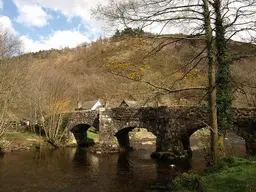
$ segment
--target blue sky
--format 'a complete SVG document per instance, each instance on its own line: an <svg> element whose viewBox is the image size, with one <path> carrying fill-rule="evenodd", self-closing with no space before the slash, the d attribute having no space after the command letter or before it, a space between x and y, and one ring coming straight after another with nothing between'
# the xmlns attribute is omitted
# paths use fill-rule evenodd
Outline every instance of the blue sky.
<svg viewBox="0 0 256 192"><path fill-rule="evenodd" d="M41 50L46 50L54 48L57 49L68 47L72 48L84 42L91 42L101 36L105 36L106 34L102 32L103 21L99 21L92 17L91 18L90 10L100 4L104 4L108 3L108 0L0 0L0 25L5 28L9 28L11 32L17 34L23 43L23 52L35 52ZM171 24L164 28L163 33L186 33L186 29L190 30L191 29L183 26L178 23L178 27ZM148 26L145 30L151 32L158 33L162 30L162 26L159 23ZM235 35L232 39L245 41L248 37L248 33L242 32ZM115 31L114 26L106 26L111 30ZM255 21L255 18L247 18L247 19ZM235 12L231 10L230 13L231 15ZM241 18L243 23L245 18ZM193 23L191 23L191 26L193 30ZM235 5L234 9L238 7ZM253 33L254 37L256 33Z"/></svg>
<svg viewBox="0 0 256 192"><path fill-rule="evenodd" d="M90 13L90 9L100 3L104 2L104 0L93 0L95 1L87 0L0 0L0 24L6 28L8 28L19 37L23 42L23 52L32 52L54 48L73 47L85 42L89 42L94 40L101 36L101 25L103 24L91 17Z"/></svg>

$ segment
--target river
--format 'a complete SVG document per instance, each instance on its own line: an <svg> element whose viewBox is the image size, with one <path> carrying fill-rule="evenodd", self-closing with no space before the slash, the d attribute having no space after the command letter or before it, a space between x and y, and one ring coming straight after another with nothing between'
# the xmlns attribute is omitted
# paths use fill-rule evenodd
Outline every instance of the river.
<svg viewBox="0 0 256 192"><path fill-rule="evenodd" d="M204 159L199 150L194 151L191 165L187 162L180 162L174 166L168 163L158 162L150 158L151 149L139 150L117 154L98 155L89 153L86 149L80 148L63 148L59 149L47 149L35 151L19 152L14 152L0 157L0 192L80 192L84 191L89 192L159 192L165 191L165 187L169 185L177 173L190 169L201 170L205 167Z"/></svg>

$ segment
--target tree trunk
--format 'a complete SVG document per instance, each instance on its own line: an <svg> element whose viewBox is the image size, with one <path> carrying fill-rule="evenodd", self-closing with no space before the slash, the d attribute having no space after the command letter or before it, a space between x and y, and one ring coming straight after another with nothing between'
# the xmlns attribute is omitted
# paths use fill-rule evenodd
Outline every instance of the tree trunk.
<svg viewBox="0 0 256 192"><path fill-rule="evenodd" d="M210 17L209 4L208 0L203 0L204 8L204 21L206 37L207 52L208 60L208 76L209 86L208 90L209 94L209 99L208 101L209 105L210 123L211 131L210 129L211 137L211 154L212 162L214 165L217 161L218 135L217 113L216 92L216 85L215 87L216 81L215 83L216 79L215 77L216 73L216 65L214 61L213 40L211 22Z"/></svg>
<svg viewBox="0 0 256 192"><path fill-rule="evenodd" d="M231 119L229 115L229 111L231 107L232 103L232 97L231 78L230 63L228 59L227 41L225 37L226 30L224 26L224 23L221 11L221 0L215 0L213 5L215 13L216 42L217 58L218 66L216 76L217 97L218 115L219 137L219 146L224 156L225 151L224 144L224 138L226 131L229 127L231 122Z"/></svg>

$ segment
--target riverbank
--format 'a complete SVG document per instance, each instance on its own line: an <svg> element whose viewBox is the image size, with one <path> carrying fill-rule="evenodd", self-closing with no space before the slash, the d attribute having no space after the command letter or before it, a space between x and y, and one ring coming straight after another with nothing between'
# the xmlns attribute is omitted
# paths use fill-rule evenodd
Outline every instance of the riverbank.
<svg viewBox="0 0 256 192"><path fill-rule="evenodd" d="M42 147L47 145L44 141L42 137L32 133L23 132L25 133L19 132L8 132L1 138L0 143L0 153L8 153L16 151L22 151L38 149Z"/></svg>
<svg viewBox="0 0 256 192"><path fill-rule="evenodd" d="M174 186L174 191L183 191L181 192L190 191L199 191L216 192L214 191L223 192L252 192L256 191L256 185L255 181L256 175L256 158L248 159L228 157L221 160L220 165L206 169L204 173L200 175L194 172L184 173L177 177L174 182L175 188Z"/></svg>
<svg viewBox="0 0 256 192"><path fill-rule="evenodd" d="M22 151L33 150L38 149L44 147L50 148L53 147L53 146L46 142L44 137L38 135L34 133L25 132L21 132L15 131L17 132L11 131L13 132L7 132L0 140L0 153L8 153L18 151ZM86 133L88 134L88 139L90 139L94 143L98 143L99 141L99 135L95 133L91 132ZM68 147L70 145L66 144L68 145L63 145ZM77 144L73 145L76 146L76 145Z"/></svg>

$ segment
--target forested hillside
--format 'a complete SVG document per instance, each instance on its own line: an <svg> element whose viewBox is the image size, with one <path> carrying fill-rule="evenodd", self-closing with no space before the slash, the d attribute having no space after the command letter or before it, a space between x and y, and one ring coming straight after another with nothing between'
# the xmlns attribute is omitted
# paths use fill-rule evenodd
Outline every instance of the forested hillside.
<svg viewBox="0 0 256 192"><path fill-rule="evenodd" d="M150 36L145 35L141 37L124 35L107 39L99 39L95 42L81 45L76 48L72 49L67 48L60 50L41 51L36 53L30 53L13 58L11 64L17 68L21 77L15 89L15 98L12 103L12 108L11 112L15 118L29 117L34 118L40 113L44 114L52 110L67 111L75 108L78 101L83 101L94 100L100 98L113 102L123 99L135 100L149 102L155 101L159 105L177 105L198 104L204 102L207 98L205 88L207 85L207 58L204 49L204 37L191 38L183 35L163 36ZM232 53L232 57L236 60L232 66L233 80L234 82L233 87L235 98L234 105L243 106L255 106L256 86L256 60L252 57L247 57L256 53L256 49L254 45L235 42L232 41L228 46Z"/></svg>

